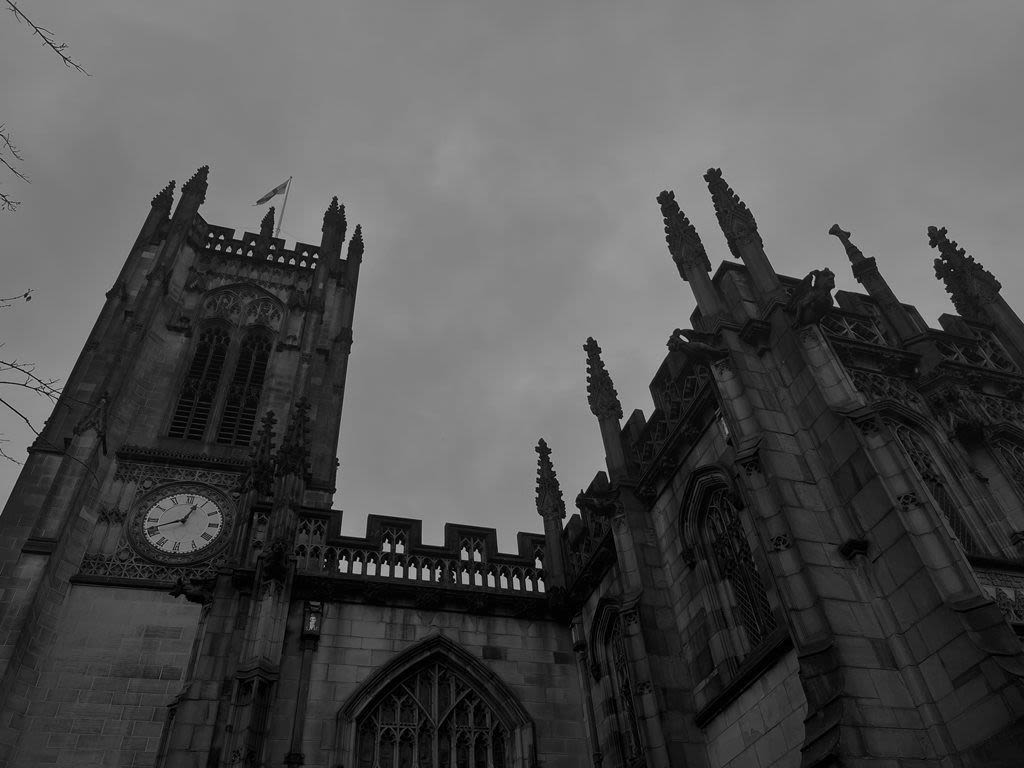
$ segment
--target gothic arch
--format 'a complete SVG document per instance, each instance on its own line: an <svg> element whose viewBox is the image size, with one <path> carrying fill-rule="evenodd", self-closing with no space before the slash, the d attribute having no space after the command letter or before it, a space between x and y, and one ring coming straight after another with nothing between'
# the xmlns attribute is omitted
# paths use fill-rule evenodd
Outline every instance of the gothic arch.
<svg viewBox="0 0 1024 768"><path fill-rule="evenodd" d="M261 325L276 333L282 326L285 315L285 307L279 298L258 285L243 282L219 286L207 292L200 301L200 311L203 318L220 318L235 326Z"/></svg>
<svg viewBox="0 0 1024 768"><path fill-rule="evenodd" d="M470 714L470 735L473 750L489 749L487 764L493 768L527 768L533 763L535 750L533 720L509 687L477 658L447 636L435 634L411 646L374 671L349 697L338 713L338 763L350 768L362 768L366 765L389 765L398 768L397 763L377 762L376 751L366 756L371 724L378 734L373 737L374 751L379 749L380 738L412 738L415 750L433 737L433 746L426 745L427 750L450 749L457 752L455 735L451 736L448 747L439 744L447 723L454 721L463 705ZM383 723L381 716L398 696L396 714L407 705L414 718L396 717L394 723ZM441 708L441 676L448 680L447 705ZM433 695L419 695L423 685L435 685ZM434 760L420 760L420 766L429 766ZM456 759L449 764L462 768L463 764Z"/></svg>

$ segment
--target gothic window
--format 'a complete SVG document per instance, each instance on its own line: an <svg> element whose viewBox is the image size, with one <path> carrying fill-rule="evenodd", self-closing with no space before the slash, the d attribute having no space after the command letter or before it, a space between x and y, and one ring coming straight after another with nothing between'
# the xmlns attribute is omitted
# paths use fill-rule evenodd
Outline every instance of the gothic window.
<svg viewBox="0 0 1024 768"><path fill-rule="evenodd" d="M250 333L241 344L237 363L228 390L223 414L217 436L217 443L239 446L249 446L256 420L258 406L266 374L271 347L271 340L263 333Z"/></svg>
<svg viewBox="0 0 1024 768"><path fill-rule="evenodd" d="M898 442L910 461L917 475L927 489L961 545L968 552L980 552L977 542L948 486L947 473L940 470L930 449L920 435L908 426L901 423L891 422L890 425Z"/></svg>
<svg viewBox="0 0 1024 768"><path fill-rule="evenodd" d="M355 768L510 768L511 731L485 699L448 663L435 657L412 669L387 690L356 722Z"/></svg>
<svg viewBox="0 0 1024 768"><path fill-rule="evenodd" d="M712 556L713 565L719 576L727 582L731 588L733 603L732 608L733 618L744 630L751 650L766 639L777 626L765 586L757 567L732 494L727 488L719 486L708 493L702 509L703 535Z"/></svg>
<svg viewBox="0 0 1024 768"><path fill-rule="evenodd" d="M218 327L209 327L201 333L191 364L187 372L172 419L169 436L194 440L201 440L210 417L229 342L228 331Z"/></svg>
<svg viewBox="0 0 1024 768"><path fill-rule="evenodd" d="M1006 471L1009 478L1020 494L1024 497L1024 446L1016 442L1011 441L1005 438L995 440L994 447L996 454Z"/></svg>
<svg viewBox="0 0 1024 768"><path fill-rule="evenodd" d="M633 684L630 672L624 622L621 615L616 615L609 628L607 650L609 674L614 696L617 731L624 765L632 765L641 761L643 757L643 750Z"/></svg>

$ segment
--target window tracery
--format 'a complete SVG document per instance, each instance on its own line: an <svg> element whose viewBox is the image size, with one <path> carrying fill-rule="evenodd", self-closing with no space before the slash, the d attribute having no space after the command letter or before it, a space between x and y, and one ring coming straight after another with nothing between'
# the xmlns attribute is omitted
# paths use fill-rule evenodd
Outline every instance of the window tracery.
<svg viewBox="0 0 1024 768"><path fill-rule="evenodd" d="M703 523L705 535L719 573L731 586L734 599L734 618L744 629L751 648L756 647L777 627L777 621L771 607L765 586L757 567L731 492L726 487L718 487L708 494L704 505Z"/></svg>
<svg viewBox="0 0 1024 768"><path fill-rule="evenodd" d="M1009 479L1020 494L1024 497L1024 445L1004 437L996 440L993 446L997 456L1004 468Z"/></svg>
<svg viewBox="0 0 1024 768"><path fill-rule="evenodd" d="M949 488L944 473L940 470L930 449L920 435L906 424L895 422L888 422L897 441L909 459L917 475L928 490L961 546L968 552L980 552L978 543Z"/></svg>
<svg viewBox="0 0 1024 768"><path fill-rule="evenodd" d="M479 692L475 691L454 668L443 660L435 658L409 672L384 693L375 706L367 711L357 722L356 768L405 768L435 766L439 768L507 768L510 764L510 728Z"/></svg>
<svg viewBox="0 0 1024 768"><path fill-rule="evenodd" d="M617 728L625 765L632 765L643 759L643 749L633 685L629 665L625 627L621 613L612 620L608 635L608 665L616 707Z"/></svg>

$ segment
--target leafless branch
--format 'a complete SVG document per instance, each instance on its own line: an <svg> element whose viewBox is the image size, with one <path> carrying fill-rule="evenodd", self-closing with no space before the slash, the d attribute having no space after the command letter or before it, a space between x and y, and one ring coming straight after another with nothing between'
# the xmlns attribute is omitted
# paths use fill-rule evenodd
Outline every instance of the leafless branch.
<svg viewBox="0 0 1024 768"><path fill-rule="evenodd" d="M39 37L43 45L54 51L61 59L66 67L74 69L85 75L90 75L85 69L69 57L66 52L68 45L64 43L59 43L54 39L53 32L32 22L13 0L6 0L9 9L19 22L23 22L31 28L34 34Z"/></svg>
<svg viewBox="0 0 1024 768"><path fill-rule="evenodd" d="M22 202L18 200L15 200L6 194L7 193L0 192L0 211L14 211Z"/></svg>
<svg viewBox="0 0 1024 768"><path fill-rule="evenodd" d="M6 308L10 307L13 303L20 301L24 301L26 302L31 301L32 297L33 289L29 289L23 293L15 296L5 297L0 297L0 309Z"/></svg>

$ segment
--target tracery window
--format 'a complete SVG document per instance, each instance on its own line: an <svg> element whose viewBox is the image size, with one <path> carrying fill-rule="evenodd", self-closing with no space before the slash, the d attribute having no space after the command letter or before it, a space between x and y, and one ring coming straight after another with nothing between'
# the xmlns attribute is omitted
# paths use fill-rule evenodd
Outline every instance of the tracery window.
<svg viewBox="0 0 1024 768"><path fill-rule="evenodd" d="M209 327L201 333L191 364L186 375L172 419L169 436L201 441L209 420L229 343L229 336L225 329L218 327Z"/></svg>
<svg viewBox="0 0 1024 768"><path fill-rule="evenodd" d="M707 495L703 511L703 529L719 573L731 586L734 599L733 613L735 619L745 631L750 647L757 647L778 625L771 607L765 586L757 567L731 492L725 487L717 487Z"/></svg>
<svg viewBox="0 0 1024 768"><path fill-rule="evenodd" d="M237 363L228 390L217 438L218 443L240 446L249 446L255 424L258 407L266 374L271 347L271 340L263 333L250 333L241 344Z"/></svg>
<svg viewBox="0 0 1024 768"><path fill-rule="evenodd" d="M435 658L411 671L390 688L357 722L356 768L507 768L510 764L510 729L481 695L477 692L449 665Z"/></svg>
<svg viewBox="0 0 1024 768"><path fill-rule="evenodd" d="M916 473L927 489L961 545L968 552L980 552L979 546L947 484L944 473L940 470L930 449L920 435L904 423L893 422L889 423L898 442L910 460Z"/></svg>
<svg viewBox="0 0 1024 768"><path fill-rule="evenodd" d="M616 716L623 760L625 765L632 765L643 758L643 750L633 684L630 673L624 623L621 615L616 615L611 624L608 636L608 665L616 706Z"/></svg>
<svg viewBox="0 0 1024 768"><path fill-rule="evenodd" d="M1006 471L1009 478L1019 492L1024 496L1024 446L1016 442L1003 438L995 440L994 447L996 454Z"/></svg>

